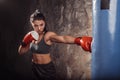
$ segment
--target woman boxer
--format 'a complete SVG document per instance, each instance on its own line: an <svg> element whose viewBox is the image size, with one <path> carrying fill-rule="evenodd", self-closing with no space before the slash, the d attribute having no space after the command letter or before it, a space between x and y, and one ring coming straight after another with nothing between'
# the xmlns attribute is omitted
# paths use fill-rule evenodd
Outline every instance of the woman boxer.
<svg viewBox="0 0 120 80"><path fill-rule="evenodd" d="M52 62L50 55L50 48L51 46L54 42L59 43L72 44L76 44L81 45L82 48L86 51L91 51L91 44L92 38L90 37L77 37L77 38L70 36L60 36L55 33L56 32L47 31L46 28L46 22L45 18L43 14L37 11L36 11L31 15L30 20L31 24L33 28L33 31L31 31L25 35L25 37L23 39L22 43L19 47L18 51L20 55L26 53L29 49L32 53L32 70L35 76L35 80L56 80L56 71L53 63Z"/></svg>

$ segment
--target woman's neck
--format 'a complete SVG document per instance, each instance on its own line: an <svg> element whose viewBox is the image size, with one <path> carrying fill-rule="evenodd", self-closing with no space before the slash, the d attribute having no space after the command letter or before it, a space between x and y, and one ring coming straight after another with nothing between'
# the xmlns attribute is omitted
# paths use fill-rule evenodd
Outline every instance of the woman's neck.
<svg viewBox="0 0 120 80"><path fill-rule="evenodd" d="M39 32L39 36L44 35L44 32L41 32L40 34Z"/></svg>

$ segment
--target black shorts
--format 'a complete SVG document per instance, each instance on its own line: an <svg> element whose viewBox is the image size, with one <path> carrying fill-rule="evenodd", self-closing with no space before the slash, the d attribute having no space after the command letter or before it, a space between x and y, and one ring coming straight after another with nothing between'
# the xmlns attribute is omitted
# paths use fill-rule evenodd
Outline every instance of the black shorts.
<svg viewBox="0 0 120 80"><path fill-rule="evenodd" d="M32 63L32 68L33 76L34 80L56 80L56 70L54 64L51 62L47 64L38 64Z"/></svg>

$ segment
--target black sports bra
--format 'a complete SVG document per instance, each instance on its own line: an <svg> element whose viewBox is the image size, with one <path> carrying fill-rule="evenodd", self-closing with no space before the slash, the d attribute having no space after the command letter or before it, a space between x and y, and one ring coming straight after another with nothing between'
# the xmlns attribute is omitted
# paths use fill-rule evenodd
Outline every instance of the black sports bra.
<svg viewBox="0 0 120 80"><path fill-rule="evenodd" d="M50 50L51 46L46 44L44 40L44 35L43 37L39 43L37 44L31 43L30 46L30 51L33 53L37 53L40 54L38 53L42 54L46 54L50 52Z"/></svg>

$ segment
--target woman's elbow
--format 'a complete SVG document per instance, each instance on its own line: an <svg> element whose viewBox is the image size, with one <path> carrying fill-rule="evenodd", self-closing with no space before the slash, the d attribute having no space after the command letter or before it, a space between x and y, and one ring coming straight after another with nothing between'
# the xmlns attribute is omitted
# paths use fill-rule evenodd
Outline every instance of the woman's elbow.
<svg viewBox="0 0 120 80"><path fill-rule="evenodd" d="M25 53L25 51L26 50L22 49L21 45L18 49L19 56L20 55L21 55Z"/></svg>
<svg viewBox="0 0 120 80"><path fill-rule="evenodd" d="M19 48L18 50L18 54L21 55L25 53L23 52L22 52Z"/></svg>

